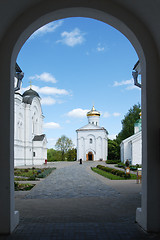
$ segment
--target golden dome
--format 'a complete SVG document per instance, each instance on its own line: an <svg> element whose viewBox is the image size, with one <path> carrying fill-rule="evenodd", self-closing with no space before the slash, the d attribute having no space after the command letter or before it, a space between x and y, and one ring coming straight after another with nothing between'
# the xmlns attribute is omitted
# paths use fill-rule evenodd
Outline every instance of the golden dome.
<svg viewBox="0 0 160 240"><path fill-rule="evenodd" d="M97 111L94 107L94 105L91 110L87 113L87 116L100 116L100 112Z"/></svg>

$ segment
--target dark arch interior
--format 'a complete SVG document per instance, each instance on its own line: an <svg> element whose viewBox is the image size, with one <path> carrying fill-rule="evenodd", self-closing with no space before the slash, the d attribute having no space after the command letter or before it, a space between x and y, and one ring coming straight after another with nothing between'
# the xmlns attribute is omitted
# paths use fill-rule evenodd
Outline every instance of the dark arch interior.
<svg viewBox="0 0 160 240"><path fill-rule="evenodd" d="M93 156L92 152L89 152L88 155L88 159L89 161L93 161Z"/></svg>

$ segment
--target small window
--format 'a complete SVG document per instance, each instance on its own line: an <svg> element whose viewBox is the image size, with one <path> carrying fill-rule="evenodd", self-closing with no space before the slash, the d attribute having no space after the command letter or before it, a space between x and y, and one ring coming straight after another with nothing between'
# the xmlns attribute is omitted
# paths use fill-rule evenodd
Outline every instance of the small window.
<svg viewBox="0 0 160 240"><path fill-rule="evenodd" d="M34 158L36 154L34 153L36 152L33 152L33 156Z"/></svg>
<svg viewBox="0 0 160 240"><path fill-rule="evenodd" d="M90 137L90 144L92 144L92 139Z"/></svg>
<svg viewBox="0 0 160 240"><path fill-rule="evenodd" d="M91 123L94 124L94 122Z"/></svg>
<svg viewBox="0 0 160 240"><path fill-rule="evenodd" d="M97 121L96 124L97 126Z"/></svg>

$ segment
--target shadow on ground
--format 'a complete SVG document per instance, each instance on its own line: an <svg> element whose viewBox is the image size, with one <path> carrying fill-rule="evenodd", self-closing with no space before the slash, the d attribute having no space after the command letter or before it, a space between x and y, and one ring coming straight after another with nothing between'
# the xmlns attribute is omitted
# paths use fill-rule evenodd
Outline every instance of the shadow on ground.
<svg viewBox="0 0 160 240"><path fill-rule="evenodd" d="M41 239L68 240L88 240L92 239L99 240L135 240L152 239L156 240L160 239L160 236L155 234L146 234L135 222L135 216L136 208L141 205L141 185L134 180L115 181L106 179L89 170L91 166L96 166L95 162L79 164L74 162L75 163L57 163L49 165L58 168L48 177L39 183L29 192L16 193L15 197L16 203L16 208L20 213L20 224L10 236L1 236L0 239L33 240Z"/></svg>

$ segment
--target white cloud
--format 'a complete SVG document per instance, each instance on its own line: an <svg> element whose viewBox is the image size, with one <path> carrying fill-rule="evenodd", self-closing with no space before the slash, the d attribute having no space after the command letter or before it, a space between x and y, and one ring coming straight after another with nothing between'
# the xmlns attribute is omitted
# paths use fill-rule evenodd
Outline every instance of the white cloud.
<svg viewBox="0 0 160 240"><path fill-rule="evenodd" d="M55 145L58 139L59 138L47 138L48 143L47 144L48 149L53 148L55 148Z"/></svg>
<svg viewBox="0 0 160 240"><path fill-rule="evenodd" d="M89 110L88 109L84 109L78 108L77 109L73 109L73 110L67 113L67 116L77 118L81 118L86 117L86 115Z"/></svg>
<svg viewBox="0 0 160 240"><path fill-rule="evenodd" d="M78 44L82 44L85 40L83 36L84 36L84 32L83 34L78 28L76 28L72 31L71 32L63 31L65 32L61 33L61 36L63 39L57 41L58 44L60 42L69 46L72 47Z"/></svg>
<svg viewBox="0 0 160 240"><path fill-rule="evenodd" d="M31 35L31 39L35 38L37 36L42 36L48 33L53 32L59 27L62 25L63 21L64 20L60 20L58 21L52 22L43 26L36 31Z"/></svg>
<svg viewBox="0 0 160 240"><path fill-rule="evenodd" d="M70 120L66 120L66 123L69 124L72 122Z"/></svg>
<svg viewBox="0 0 160 240"><path fill-rule="evenodd" d="M60 128L60 124L55 122L47 122L49 123L44 123L44 128L51 129L55 129Z"/></svg>
<svg viewBox="0 0 160 240"><path fill-rule="evenodd" d="M108 112L104 112L103 117L106 118L110 117L112 115Z"/></svg>
<svg viewBox="0 0 160 240"><path fill-rule="evenodd" d="M77 147L77 138L73 138L72 141L75 148Z"/></svg>
<svg viewBox="0 0 160 240"><path fill-rule="evenodd" d="M101 52L105 50L105 48L101 46L101 43L98 43L97 50L99 52Z"/></svg>
<svg viewBox="0 0 160 240"><path fill-rule="evenodd" d="M114 82L113 87L124 86L126 86L125 89L126 90L141 89L139 88L138 87L134 85L134 80L132 79L129 80L124 80L120 82L116 81Z"/></svg>
<svg viewBox="0 0 160 240"><path fill-rule="evenodd" d="M105 48L103 47L97 47L97 51L100 52L105 50Z"/></svg>
<svg viewBox="0 0 160 240"><path fill-rule="evenodd" d="M53 75L49 73L45 72L39 75L35 74L37 75L31 76L28 78L31 80L40 80L46 82L56 83L57 81Z"/></svg>
<svg viewBox="0 0 160 240"><path fill-rule="evenodd" d="M126 90L128 90L139 89L140 91L140 88L136 87L138 86L132 85L127 87L126 86Z"/></svg>
<svg viewBox="0 0 160 240"><path fill-rule="evenodd" d="M129 85L133 84L133 79L129 79L131 80L124 80L120 82L116 81L115 81L113 86L116 87L118 86Z"/></svg>
<svg viewBox="0 0 160 240"><path fill-rule="evenodd" d="M114 112L113 115L115 117L117 117L121 115L122 114L118 112Z"/></svg>
<svg viewBox="0 0 160 240"><path fill-rule="evenodd" d="M55 148L55 145L58 139L59 138L47 138L48 143L47 144L48 149L53 148ZM77 139L75 138L72 139L72 141L75 148L77 144Z"/></svg>
<svg viewBox="0 0 160 240"><path fill-rule="evenodd" d="M112 140L117 138L116 137L117 134L110 134L112 135L108 135L108 138Z"/></svg>
<svg viewBox="0 0 160 240"><path fill-rule="evenodd" d="M59 88L44 86L46 87L39 87L35 85L32 85L32 89L39 93L39 94L50 95L69 95L69 92L67 90L63 89L57 89ZM28 87L24 88L21 89L22 92L27 90L30 88Z"/></svg>
<svg viewBox="0 0 160 240"><path fill-rule="evenodd" d="M52 105L56 103L56 100L50 97L44 97L43 99L42 97L41 104L44 105Z"/></svg>
<svg viewBox="0 0 160 240"><path fill-rule="evenodd" d="M46 87L48 86L40 88L39 89L39 93L46 94L46 95L50 94L55 95L68 95L69 94L67 90L63 89L59 89L52 87Z"/></svg>
<svg viewBox="0 0 160 240"><path fill-rule="evenodd" d="M103 115L104 118L108 118L112 116L115 117L117 117L121 115L121 113L115 112L112 114L108 112L104 112Z"/></svg>

